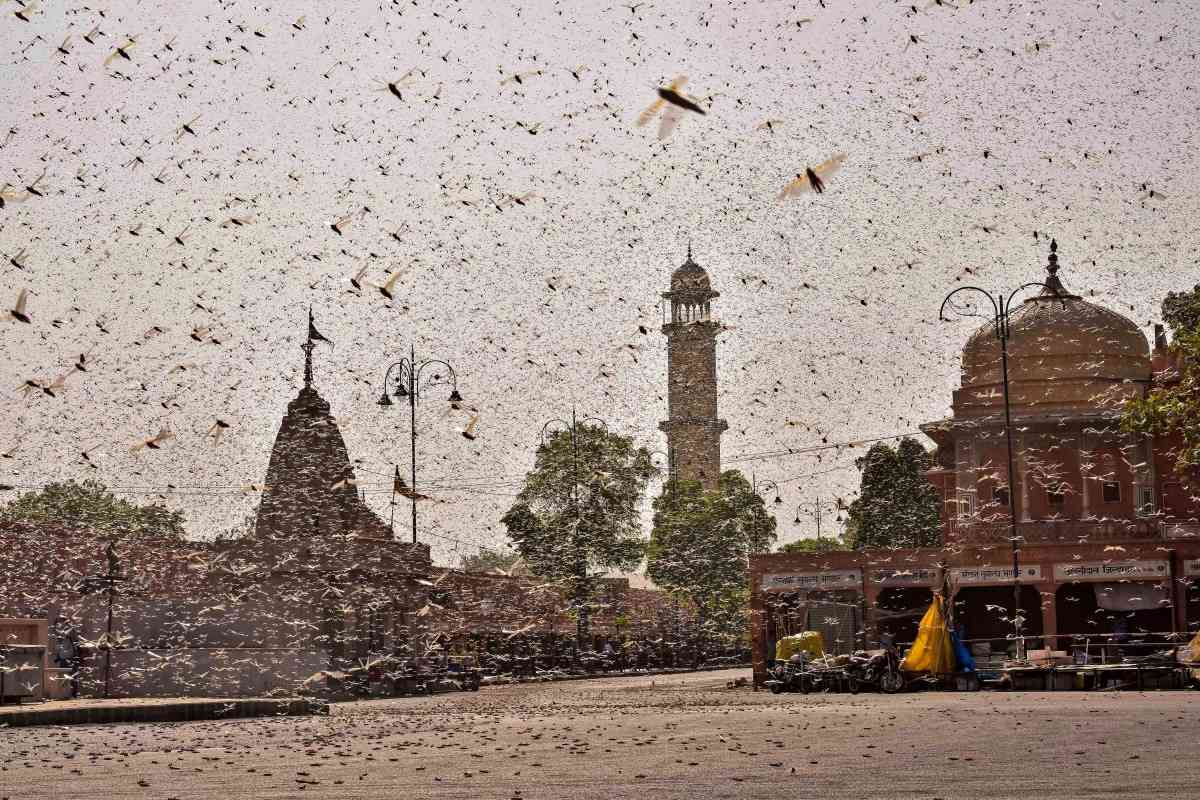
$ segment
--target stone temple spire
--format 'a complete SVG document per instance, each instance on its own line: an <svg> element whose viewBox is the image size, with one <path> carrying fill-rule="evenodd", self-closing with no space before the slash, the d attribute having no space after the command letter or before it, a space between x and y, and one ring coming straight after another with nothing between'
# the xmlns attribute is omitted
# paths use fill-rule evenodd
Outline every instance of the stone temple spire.
<svg viewBox="0 0 1200 800"><path fill-rule="evenodd" d="M316 329L310 308L306 339L301 346L305 353L305 386L288 405L274 442L255 525L255 535L261 538L309 538L334 539L352 536L360 538L392 539L392 530L368 508L357 493L355 473L343 438L329 404L312 384L312 353L318 341L333 344Z"/></svg>

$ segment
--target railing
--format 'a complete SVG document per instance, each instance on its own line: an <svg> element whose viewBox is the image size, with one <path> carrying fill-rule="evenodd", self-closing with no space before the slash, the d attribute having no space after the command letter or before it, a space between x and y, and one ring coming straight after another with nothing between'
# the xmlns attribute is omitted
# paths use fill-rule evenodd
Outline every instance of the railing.
<svg viewBox="0 0 1200 800"><path fill-rule="evenodd" d="M1002 642L1004 646L993 651L991 656L1009 661L1016 660L1006 652L1019 638L1023 643L1026 654L1037 651L1064 652L1074 665L1099 665L1127 663L1126 659L1139 659L1157 653L1187 646L1196 632L1140 632L1135 633L1117 634L1059 634L1015 637L968 639L962 642L970 652L974 644L989 644L995 647L996 642ZM912 646L913 642L898 642L897 647L902 655ZM988 656L972 654L977 662Z"/></svg>

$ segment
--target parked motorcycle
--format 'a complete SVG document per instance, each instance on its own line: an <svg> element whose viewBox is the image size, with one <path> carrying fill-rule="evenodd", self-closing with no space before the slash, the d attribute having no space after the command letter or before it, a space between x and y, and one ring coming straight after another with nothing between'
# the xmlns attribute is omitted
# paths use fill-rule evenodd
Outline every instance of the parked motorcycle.
<svg viewBox="0 0 1200 800"><path fill-rule="evenodd" d="M900 670L898 656L894 649L887 648L876 651L860 651L852 655L849 662L844 668L846 676L847 688L851 693L857 693L866 687L872 687L886 693L896 693L904 688L905 680Z"/></svg>
<svg viewBox="0 0 1200 800"><path fill-rule="evenodd" d="M796 654L786 661L777 663L775 667L769 671L769 677L765 684L771 692L777 694L787 691L796 691L805 694L815 691L837 691L846 676L841 668L816 667L800 654Z"/></svg>
<svg viewBox="0 0 1200 800"><path fill-rule="evenodd" d="M776 663L768 672L769 676L765 683L771 693L778 694L788 691L798 691L800 684L800 677L804 671L803 665L798 662L789 660Z"/></svg>

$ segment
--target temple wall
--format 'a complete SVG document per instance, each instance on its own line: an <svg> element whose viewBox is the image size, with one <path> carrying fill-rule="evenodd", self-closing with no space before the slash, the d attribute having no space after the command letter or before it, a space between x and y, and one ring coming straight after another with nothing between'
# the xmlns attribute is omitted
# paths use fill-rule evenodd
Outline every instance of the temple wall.
<svg viewBox="0 0 1200 800"><path fill-rule="evenodd" d="M186 697L258 697L293 694L307 678L330 667L328 652L318 650L268 648L246 649L217 649L190 648L163 651L119 650L113 651L108 692L113 697L181 696ZM80 674L81 694L98 696L103 692L105 669L103 655L86 662Z"/></svg>

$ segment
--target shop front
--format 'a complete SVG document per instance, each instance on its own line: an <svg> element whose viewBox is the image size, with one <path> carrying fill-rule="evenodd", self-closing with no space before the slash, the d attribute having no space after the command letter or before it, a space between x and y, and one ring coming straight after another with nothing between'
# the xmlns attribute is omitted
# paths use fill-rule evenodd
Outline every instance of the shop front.
<svg viewBox="0 0 1200 800"><path fill-rule="evenodd" d="M826 650L835 653L848 653L863 646L863 570L855 565L841 567L822 558L793 567L784 562L774 569L756 575L752 601L752 642L757 675L763 673L774 657L776 641L807 629L821 632ZM843 558L852 554L835 554Z"/></svg>
<svg viewBox="0 0 1200 800"><path fill-rule="evenodd" d="M903 649L916 638L918 622L937 591L949 597L960 636L982 664L995 666L1018 656L1013 615L1014 576L1009 546L989 544L956 549L872 550L818 554L761 554L750 559L752 645L756 680L763 681L778 638L805 630L820 630L829 649L844 652L847 647L873 648L890 639ZM1080 649L1107 659L1146 652L1200 631L1200 542L1141 541L1118 543L1028 544L1018 552L1021 634L1026 651L1045 650L1072 653Z"/></svg>
<svg viewBox="0 0 1200 800"><path fill-rule="evenodd" d="M1183 570L1185 578L1183 582L1185 594L1185 622L1187 630L1192 633L1200 631L1200 558L1193 558L1185 561Z"/></svg>
<svg viewBox="0 0 1200 800"><path fill-rule="evenodd" d="M961 638L970 644L973 654L981 659L997 655L1014 658L1018 652L1015 643L1013 568L1011 563L949 568L948 584L952 593L955 623ZM1020 628L1028 647L1036 647L1044 631L1040 585L1044 580L1043 571L1040 564L1019 565Z"/></svg>
<svg viewBox="0 0 1200 800"><path fill-rule="evenodd" d="M869 569L868 593L871 622L876 637L892 641L902 646L915 640L920 620L932 601L934 590L942 583L943 569L936 567L922 567L900 568L889 567Z"/></svg>

